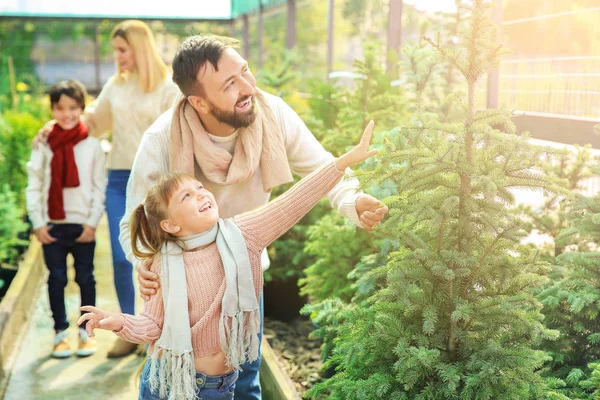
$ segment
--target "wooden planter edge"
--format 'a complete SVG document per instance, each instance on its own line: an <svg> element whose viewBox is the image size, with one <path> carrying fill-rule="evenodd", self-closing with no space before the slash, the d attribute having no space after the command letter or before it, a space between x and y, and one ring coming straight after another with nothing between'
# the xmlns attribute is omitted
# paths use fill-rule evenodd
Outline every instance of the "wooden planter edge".
<svg viewBox="0 0 600 400"><path fill-rule="evenodd" d="M281 365L276 354L265 338L262 339L262 359L260 369L260 378L263 398L270 400L297 400L301 399L291 379L284 370Z"/></svg>
<svg viewBox="0 0 600 400"><path fill-rule="evenodd" d="M5 296L0 303L0 398L2 398L6 389L12 368L19 352L20 346L29 326L30 321L33 315L33 308L38 297L40 285L46 275L44 266L42 245L32 234L30 245L23 260L19 263L18 270Z"/></svg>

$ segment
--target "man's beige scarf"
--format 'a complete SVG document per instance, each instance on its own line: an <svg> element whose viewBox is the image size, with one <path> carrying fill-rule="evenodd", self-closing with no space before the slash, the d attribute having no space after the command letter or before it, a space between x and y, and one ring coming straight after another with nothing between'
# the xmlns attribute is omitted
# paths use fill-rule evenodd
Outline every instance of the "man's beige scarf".
<svg viewBox="0 0 600 400"><path fill-rule="evenodd" d="M186 172L195 175L195 163L199 166L206 179L220 185L228 185L244 181L252 177L260 165L264 191L268 192L275 187L293 180L289 166L283 133L271 107L268 105L263 92L257 90L253 98L257 114L256 120L248 127L240 129L233 156L226 150L214 144L209 137L195 110L183 95L175 104L170 131L169 150L170 171Z"/></svg>

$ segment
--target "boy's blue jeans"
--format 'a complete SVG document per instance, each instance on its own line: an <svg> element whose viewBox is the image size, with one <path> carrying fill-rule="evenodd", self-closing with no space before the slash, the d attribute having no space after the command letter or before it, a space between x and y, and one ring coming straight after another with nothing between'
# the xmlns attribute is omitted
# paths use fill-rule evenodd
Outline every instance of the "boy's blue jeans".
<svg viewBox="0 0 600 400"><path fill-rule="evenodd" d="M260 368L262 352L262 344L263 324L264 314L263 295L261 294L259 302L260 304L260 317L261 319L259 337L259 352L258 359L251 363L246 363L241 366L242 371L240 373L235 389L235 400L261 400L261 392L259 372Z"/></svg>
<svg viewBox="0 0 600 400"><path fill-rule="evenodd" d="M87 243L79 243L75 241L83 231L83 226L79 224L50 224L49 234L58 240L54 242L43 246L44 260L49 271L48 282L49 301L54 321L54 328L57 333L69 327L66 312L64 296L64 289L68 282L67 271L67 257L70 252L74 258L75 280L80 288L81 300L81 305L95 306L96 294L96 283L94 275L94 262L95 241Z"/></svg>
<svg viewBox="0 0 600 400"><path fill-rule="evenodd" d="M218 376L210 376L200 373L196 373L196 395L199 399L206 400L223 400L234 399L234 391L238 374L237 370L227 374ZM140 378L139 395L138 400L161 400L158 393L152 393L149 383L150 364L152 364L148 358Z"/></svg>
<svg viewBox="0 0 600 400"><path fill-rule="evenodd" d="M120 222L125 212L126 202L126 190L128 179L130 174L130 170L108 170L108 183L106 191L106 209L109 228L114 274L114 283L120 307L122 313L135 315L135 291L133 281L133 271L132 264L126 258L119 241L120 226Z"/></svg>

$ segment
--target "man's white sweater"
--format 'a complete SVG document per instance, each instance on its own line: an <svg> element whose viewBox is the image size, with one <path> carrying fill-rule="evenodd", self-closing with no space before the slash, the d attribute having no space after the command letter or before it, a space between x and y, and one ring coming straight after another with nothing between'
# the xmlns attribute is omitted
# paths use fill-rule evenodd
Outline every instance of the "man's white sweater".
<svg viewBox="0 0 600 400"><path fill-rule="evenodd" d="M58 224L62 223L85 224L95 228L104 212L105 206L106 173L105 166L105 156L98 138L88 137L75 145L73 149L80 182L79 187L63 188L63 200L66 217L64 220L50 220L48 209L48 201L51 177L51 161L54 153L46 143L40 143L37 149L32 151L31 160L27 163L28 179L28 185L26 189L26 200L28 213L34 229L40 228L50 222Z"/></svg>
<svg viewBox="0 0 600 400"><path fill-rule="evenodd" d="M169 110L158 118L155 122L144 134L137 152L127 187L126 212L121 222L120 241L127 258L136 263L131 248L129 222L131 211L141 203L151 185L161 174L169 171L169 137L173 110ZM288 161L292 172L302 177L306 176L321 166L333 160L333 155L325 150L312 134L301 119L283 100L278 97L265 93L265 97L273 110L284 134ZM225 186L218 185L206 179L197 165L195 175L209 191L213 193L218 205L221 218L228 218L256 208L269 202L270 193L265 193L263 187L260 166L252 177L245 181ZM355 225L360 226L360 221L355 208L355 202L357 195L358 181L354 178L343 180L330 191L327 196L333 208L337 209L341 215L352 221ZM237 132L223 139L209 135L215 144L231 152L237 139ZM268 261L263 265L268 268Z"/></svg>

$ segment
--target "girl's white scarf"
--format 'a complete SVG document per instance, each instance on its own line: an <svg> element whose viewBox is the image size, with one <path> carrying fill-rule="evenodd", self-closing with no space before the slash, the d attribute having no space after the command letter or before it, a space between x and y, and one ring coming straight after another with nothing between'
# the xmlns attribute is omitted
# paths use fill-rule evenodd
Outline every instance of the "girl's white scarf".
<svg viewBox="0 0 600 400"><path fill-rule="evenodd" d="M216 242L217 246L222 259L225 273L226 287L223 299L219 330L221 348L226 356L227 365L232 368L237 368L246 361L255 361L258 357L260 316L246 243L240 230L231 219L219 219L217 224L209 231L183 238L175 242L167 242L162 248L161 283L163 295L165 315L161 336L156 343L151 357L150 384L152 392L158 391L160 397L165 398L169 393L169 400L180 399L190 400L195 398L195 368L189 317L186 278L182 252Z"/></svg>

